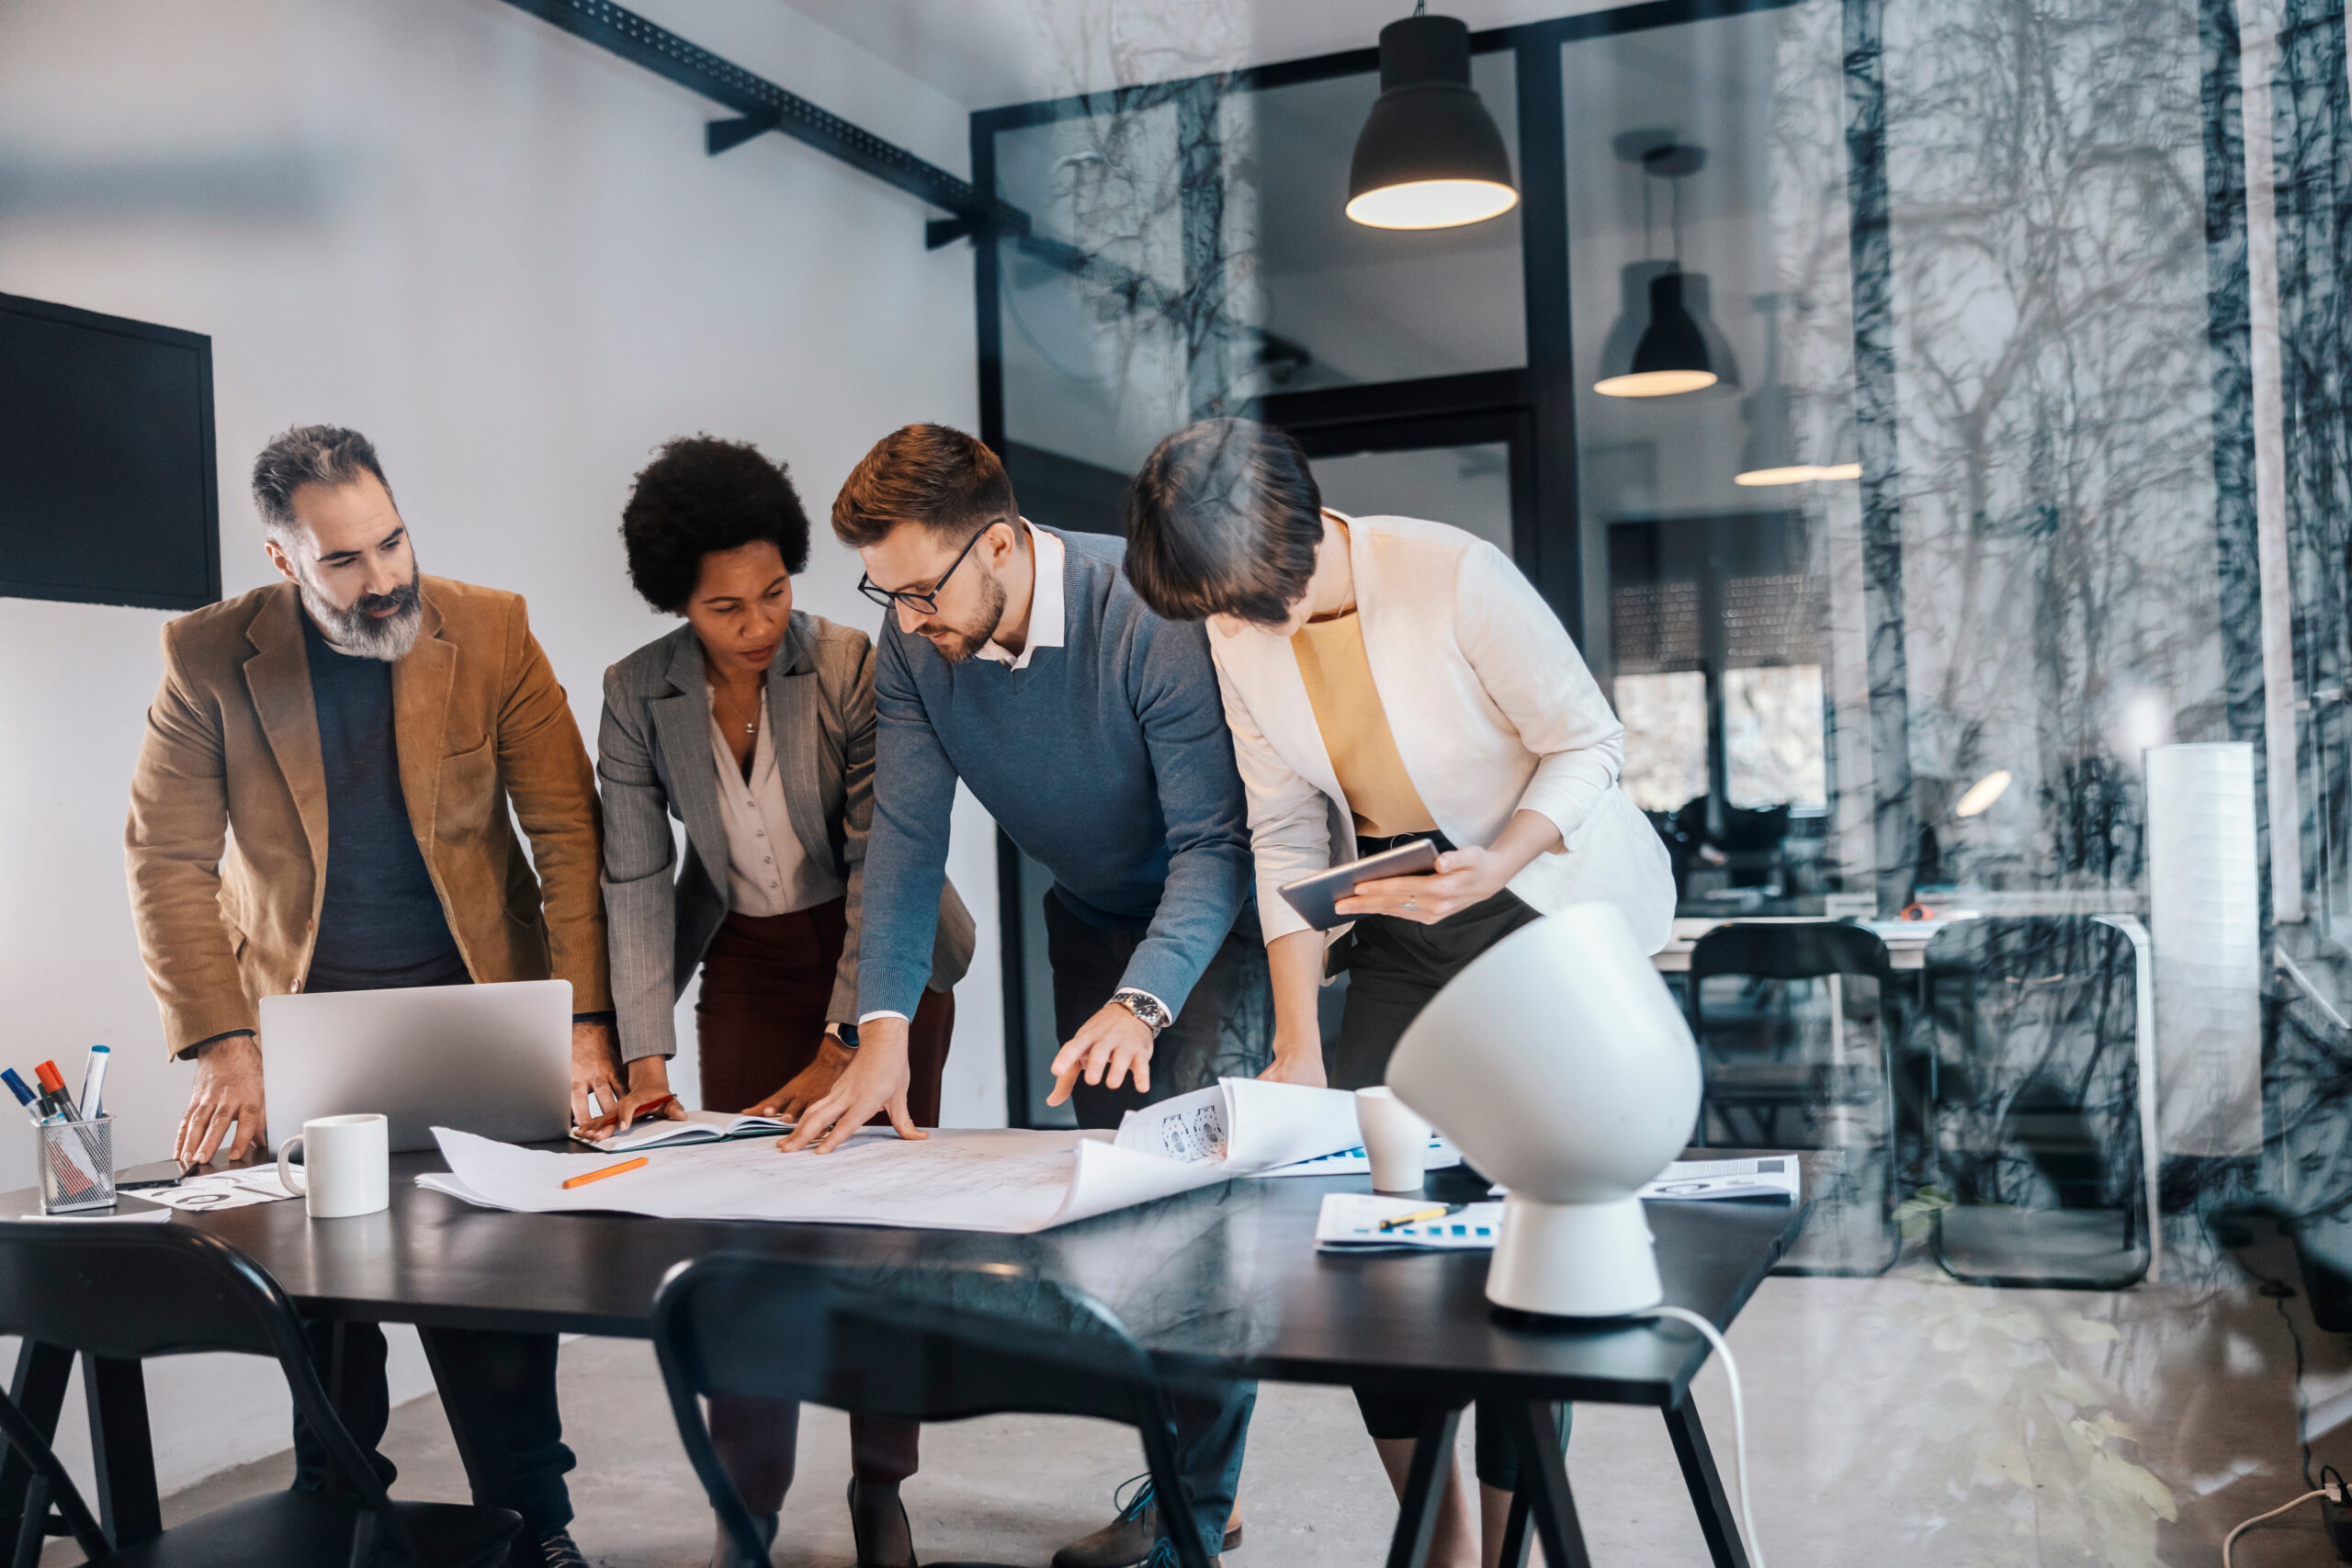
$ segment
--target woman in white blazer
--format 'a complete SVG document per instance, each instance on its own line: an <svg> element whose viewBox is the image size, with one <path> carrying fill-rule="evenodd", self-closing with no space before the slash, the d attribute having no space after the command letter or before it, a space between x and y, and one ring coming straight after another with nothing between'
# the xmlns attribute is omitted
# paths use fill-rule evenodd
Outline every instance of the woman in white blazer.
<svg viewBox="0 0 2352 1568"><path fill-rule="evenodd" d="M1573 903L1609 901L1652 951L1668 940L1676 892L1664 842L1618 786L1623 731L1560 621L1512 562L1494 547L1454 526L1398 517L1349 517L1325 508L1304 453L1289 436L1246 420L1216 419L1170 435L1148 459L1128 494L1126 571L1148 604L1169 619L1205 620L1249 805L1261 925L1268 940L1277 1015L1272 1079L1350 1088L1379 1083L1399 1036L1440 987L1506 934ZM1337 907L1355 923L1329 935L1313 931L1277 893L1281 886L1364 854L1426 837L1442 850L1434 874L1363 883ZM1489 1553L1497 1548L1517 1466L1484 1417L1476 1434ZM1359 1398L1393 1481L1400 1483L1410 1455L1418 1401ZM1338 1042L1327 1065L1316 1004L1330 943L1345 934L1349 990ZM1440 1517L1441 1561L1476 1562L1457 1481Z"/></svg>

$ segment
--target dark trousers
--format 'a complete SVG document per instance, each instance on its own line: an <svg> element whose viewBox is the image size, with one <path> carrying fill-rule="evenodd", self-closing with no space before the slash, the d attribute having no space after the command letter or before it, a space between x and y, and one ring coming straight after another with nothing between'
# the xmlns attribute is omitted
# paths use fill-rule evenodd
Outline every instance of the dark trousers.
<svg viewBox="0 0 2352 1568"><path fill-rule="evenodd" d="M696 1013L700 1087L705 1108L740 1110L766 1098L806 1067L819 1052L845 933L845 902L837 900L779 917L728 916L705 954ZM754 1514L777 1513L796 1474L798 1403L754 1398L712 1398L707 1414L715 1449ZM919 1126L935 1127L954 1015L953 994L925 991L910 1027L910 1115ZM914 1421L852 1415L853 1473L864 1484L897 1484L918 1469L920 1425Z"/></svg>
<svg viewBox="0 0 2352 1568"><path fill-rule="evenodd" d="M705 953L696 1008L699 1084L704 1109L738 1111L768 1097L805 1068L820 1050L846 930L844 900L837 900L775 918L729 914ZM909 1028L910 1114L918 1126L936 1126L943 1075L953 1029L953 994L925 990Z"/></svg>
<svg viewBox="0 0 2352 1568"><path fill-rule="evenodd" d="M1156 1041L1150 1061L1151 1089L1138 1093L1129 1080L1116 1089L1077 1082L1070 1100L1080 1127L1115 1129L1126 1111L1216 1084L1221 1077L1253 1077L1272 1064L1272 998L1262 936L1253 908L1245 910L1199 979L1177 1017ZM1079 919L1049 890L1044 901L1057 1035L1068 1042L1118 990L1128 962L1146 933L1100 928Z"/></svg>
<svg viewBox="0 0 2352 1568"><path fill-rule="evenodd" d="M1508 890L1429 926L1382 915L1360 919L1352 927L1348 959L1348 991L1340 1034L1331 1055L1329 1077L1333 1086L1351 1089L1380 1084L1401 1034L1440 989L1473 960L1510 934L1541 918ZM1475 1426L1476 1471L1481 1483L1507 1490L1516 1488L1520 1456L1504 1437L1500 1407L1481 1399ZM1380 1439L1410 1438L1417 1434L1425 1402L1419 1395L1376 1393L1359 1388L1355 1393L1370 1435ZM1569 1409L1564 1404L1557 1412L1565 1436Z"/></svg>
<svg viewBox="0 0 2352 1568"><path fill-rule="evenodd" d="M1125 1111L1212 1085L1223 1077L1253 1077L1272 1063L1272 998L1262 938L1253 910L1245 910L1171 1023L1155 1042L1149 1093L1077 1084L1071 1100L1081 1128L1115 1128ZM1208 1555L1218 1555L1238 1490L1257 1385L1238 1382L1181 1386L1174 1391L1181 1474L1189 1491L1194 1526ZM1057 1032L1065 1042L1109 1001L1144 933L1103 930L1078 919L1049 891L1045 905ZM1163 1499L1162 1521L1181 1517Z"/></svg>
<svg viewBox="0 0 2352 1568"><path fill-rule="evenodd" d="M564 1478L576 1461L563 1441L556 1384L557 1335L424 1328L422 1336L476 1505L508 1508L522 1516L524 1537L536 1540L566 1528L573 1517ZM375 1323L342 1324L339 1368L335 1325L314 1320L305 1325L311 1357L347 1428L388 1487L396 1477L396 1468L379 1450L390 1416L384 1335ZM294 1418L295 1490L333 1491L338 1479L322 1445L298 1413Z"/></svg>

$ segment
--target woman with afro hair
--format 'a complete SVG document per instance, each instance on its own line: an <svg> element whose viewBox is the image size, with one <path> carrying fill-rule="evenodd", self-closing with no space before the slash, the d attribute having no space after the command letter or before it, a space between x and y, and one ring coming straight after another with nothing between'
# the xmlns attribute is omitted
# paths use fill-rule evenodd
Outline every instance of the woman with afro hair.
<svg viewBox="0 0 2352 1568"><path fill-rule="evenodd" d="M854 1052L862 872L873 798L875 715L872 645L866 634L794 608L794 575L806 568L811 526L786 470L751 446L701 435L669 442L636 479L620 527L633 584L653 608L685 621L605 671L598 764L605 814L604 885L620 1044L628 1077L622 1122L668 1093L676 1001L699 964L702 977L695 1014L702 1106L791 1117L829 1091ZM912 1422L853 1416L852 1519L862 1565L915 1561L898 1484L916 1469L918 1428ZM798 1411L789 1401L712 1400L709 1423L722 1460L771 1535L793 1474ZM909 1120L934 1126L953 1019L952 987L971 961L974 923L951 884L943 892L931 982L910 1026ZM721 1529L713 1564L734 1564L736 1550ZM673 818L684 827L684 854L673 847Z"/></svg>

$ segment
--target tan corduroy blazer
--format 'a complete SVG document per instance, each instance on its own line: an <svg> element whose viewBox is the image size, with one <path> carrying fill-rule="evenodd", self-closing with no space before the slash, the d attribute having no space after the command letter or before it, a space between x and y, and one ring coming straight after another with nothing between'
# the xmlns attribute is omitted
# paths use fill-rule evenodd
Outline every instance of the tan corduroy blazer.
<svg viewBox="0 0 2352 1568"><path fill-rule="evenodd" d="M300 990L311 962L322 896L329 806L297 588L283 581L172 620L162 632L164 670L133 778L125 847L134 923L172 1053L231 1031L255 1029L259 998ZM413 649L391 668L396 734L404 805L461 954L477 982L566 978L576 1012L610 1008L600 875L600 819L592 768L563 691L529 628L521 596L425 575L423 626ZM532 841L527 860L512 828L516 818Z"/></svg>

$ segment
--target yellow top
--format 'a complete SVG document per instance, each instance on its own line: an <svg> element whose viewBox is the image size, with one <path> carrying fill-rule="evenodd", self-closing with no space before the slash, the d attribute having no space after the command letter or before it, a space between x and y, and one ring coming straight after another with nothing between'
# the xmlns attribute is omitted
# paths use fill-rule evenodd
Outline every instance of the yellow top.
<svg viewBox="0 0 2352 1568"><path fill-rule="evenodd" d="M1435 830L1437 827L1405 768L1370 670L1358 615L1351 609L1340 615L1307 623L1289 639L1324 742L1360 836L1385 837Z"/></svg>

